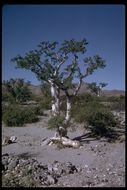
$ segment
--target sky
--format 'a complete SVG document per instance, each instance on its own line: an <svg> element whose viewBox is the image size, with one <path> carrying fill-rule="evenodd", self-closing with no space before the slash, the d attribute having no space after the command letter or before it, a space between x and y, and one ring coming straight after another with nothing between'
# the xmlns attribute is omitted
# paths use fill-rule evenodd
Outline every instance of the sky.
<svg viewBox="0 0 127 190"><path fill-rule="evenodd" d="M91 4L89 5L85 4L79 5L75 4L71 5L34 5L27 5L7 5L3 6L2 13L2 80L8 80L11 78L23 78L27 81L31 81L32 84L37 85L41 84L32 72L24 69L15 69L15 64L10 61L13 58L18 55L25 56L23 55L31 50L36 49L38 44L42 41L57 41L61 43L65 40L69 40L73 38L80 41L84 38L86 38L89 44L87 46L87 51L84 55L84 57L91 56L98 54L106 61L106 66L104 69L100 69L96 71L91 75L89 77L85 78L85 82L98 82L96 83L102 82L109 83L104 89L111 90L116 89L121 90L125 90L125 9L124 5L117 4L111 5L112 4L98 5ZM80 64L82 69L82 61L80 58Z"/></svg>

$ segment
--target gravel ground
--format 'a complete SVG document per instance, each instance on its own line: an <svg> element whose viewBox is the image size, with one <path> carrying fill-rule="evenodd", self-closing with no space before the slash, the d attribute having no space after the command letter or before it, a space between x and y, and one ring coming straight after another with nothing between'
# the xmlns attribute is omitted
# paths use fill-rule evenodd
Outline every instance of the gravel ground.
<svg viewBox="0 0 127 190"><path fill-rule="evenodd" d="M47 116L42 116L40 121L36 123L28 124L23 127L8 127L2 126L2 139L6 136L17 136L17 142L9 145L2 146L2 186L15 187L20 186L33 187L31 186L40 187L46 186L59 187L125 187L125 139L123 134L121 140L118 140L112 143L103 138L98 140L94 138L89 138L84 135L84 130L81 126L77 127L77 130L69 130L68 135L71 138L80 138L82 145L79 149L68 148L58 149L55 145L47 146L49 145L41 146L44 139L54 136L55 130L49 130L46 128L49 117L50 112L47 112ZM13 177L11 180L10 176Z"/></svg>

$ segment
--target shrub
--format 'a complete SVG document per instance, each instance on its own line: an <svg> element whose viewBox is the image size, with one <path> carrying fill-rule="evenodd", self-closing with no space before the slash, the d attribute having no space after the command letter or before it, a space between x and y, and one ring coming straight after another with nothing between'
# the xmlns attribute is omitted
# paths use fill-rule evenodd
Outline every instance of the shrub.
<svg viewBox="0 0 127 190"><path fill-rule="evenodd" d="M74 104L72 104L72 108L71 112L72 118L73 116L76 122L81 122L79 123L85 122L83 121L87 118L87 114L89 116L91 114L91 110L93 112L101 106L99 102L97 101L95 101L95 99L91 97L90 97L89 102L87 98L85 102L85 100L81 102L74 102Z"/></svg>
<svg viewBox="0 0 127 190"><path fill-rule="evenodd" d="M111 131L112 131L112 127L115 127L117 123L116 122L114 118L113 114L105 110L101 110L101 109L99 110L94 114L87 118L87 122L89 123L89 128L92 132L93 133L96 135L101 136L108 136Z"/></svg>
<svg viewBox="0 0 127 190"><path fill-rule="evenodd" d="M7 102L14 103L15 101L14 97L10 94L8 93L2 93L2 101Z"/></svg>
<svg viewBox="0 0 127 190"><path fill-rule="evenodd" d="M93 133L96 135L102 136L106 136L111 130L111 128L116 126L116 121L113 115L109 110L108 108L107 108L103 105L98 102L93 100L94 101L88 102L87 102L85 106L79 105L74 105L72 111L72 115L74 118L76 122L82 122L86 124L87 124L87 126L91 131Z"/></svg>
<svg viewBox="0 0 127 190"><path fill-rule="evenodd" d="M49 97L45 98L44 96L42 100L41 98L41 101L39 103L41 107L42 108L46 110L52 109L51 108L51 98L47 98Z"/></svg>
<svg viewBox="0 0 127 190"><path fill-rule="evenodd" d="M44 111L41 105L39 106L33 106L35 107L31 106L31 107L35 114L40 116L43 115L44 115Z"/></svg>
<svg viewBox="0 0 127 190"><path fill-rule="evenodd" d="M49 129L56 128L58 127L56 126L62 125L64 120L64 117L60 116L54 116L56 117L52 117L48 122L48 127Z"/></svg>
<svg viewBox="0 0 127 190"><path fill-rule="evenodd" d="M38 121L38 118L36 114L35 115L35 110L30 107L26 107L24 108L19 105L9 105L5 111L4 111L3 115L3 119L4 123L8 126L21 126L26 123L29 123Z"/></svg>

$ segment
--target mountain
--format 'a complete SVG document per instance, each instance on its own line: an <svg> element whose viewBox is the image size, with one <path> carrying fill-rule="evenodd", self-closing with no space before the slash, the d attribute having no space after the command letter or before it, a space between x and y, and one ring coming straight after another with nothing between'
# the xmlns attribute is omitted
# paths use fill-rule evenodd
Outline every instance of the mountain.
<svg viewBox="0 0 127 190"><path fill-rule="evenodd" d="M119 90L115 89L113 90L103 90L101 94L101 95L108 96L118 96L122 95L125 96L125 91L123 90ZM30 85L30 87L29 87L33 94L37 96L42 96L43 94L41 90L41 86L38 86ZM91 91L87 89L87 84L85 83L84 82L81 86L80 91L79 89L79 94L86 93L90 92ZM63 92L60 93L63 94Z"/></svg>
<svg viewBox="0 0 127 190"><path fill-rule="evenodd" d="M118 96L122 95L125 96L125 91L123 90L119 90L115 89L113 90L103 90L101 94L101 95L108 96ZM32 85L32 83L29 87L29 88L33 95L40 97L43 96L43 91L42 93L40 84L39 86ZM87 89L87 84L85 83L84 82L81 86L80 91L79 89L79 94L91 92ZM2 86L2 94L7 93L7 90L5 86L3 84ZM61 92L61 94L62 96L63 92Z"/></svg>

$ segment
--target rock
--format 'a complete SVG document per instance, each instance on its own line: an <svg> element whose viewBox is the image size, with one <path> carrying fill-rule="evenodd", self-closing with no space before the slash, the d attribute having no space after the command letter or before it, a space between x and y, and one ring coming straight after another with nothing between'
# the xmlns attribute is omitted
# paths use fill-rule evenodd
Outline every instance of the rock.
<svg viewBox="0 0 127 190"><path fill-rule="evenodd" d="M13 170L16 166L18 163L18 161L16 160L14 160L10 162L8 166L8 170Z"/></svg>
<svg viewBox="0 0 127 190"><path fill-rule="evenodd" d="M121 163L122 164L113 163L108 160L108 163L104 164L105 160L102 159L102 164L100 161L99 165L86 165L82 168L78 166L76 166L70 162L63 162L55 161L51 163L46 164L40 163L35 159L24 159L18 156L12 156L7 154L3 154L5 155L2 155L2 186L5 187L34 187L63 186L61 187L66 186L74 187L78 184L82 187L94 187L98 186L99 187L103 186L108 187L111 185L111 187L122 186L124 186L124 180L125 174L124 169L125 165ZM96 147L101 147L103 148L108 147L101 144ZM103 163L103 168L102 166Z"/></svg>
<svg viewBox="0 0 127 190"><path fill-rule="evenodd" d="M55 179L50 175L47 175L47 184L50 185L55 183Z"/></svg>

